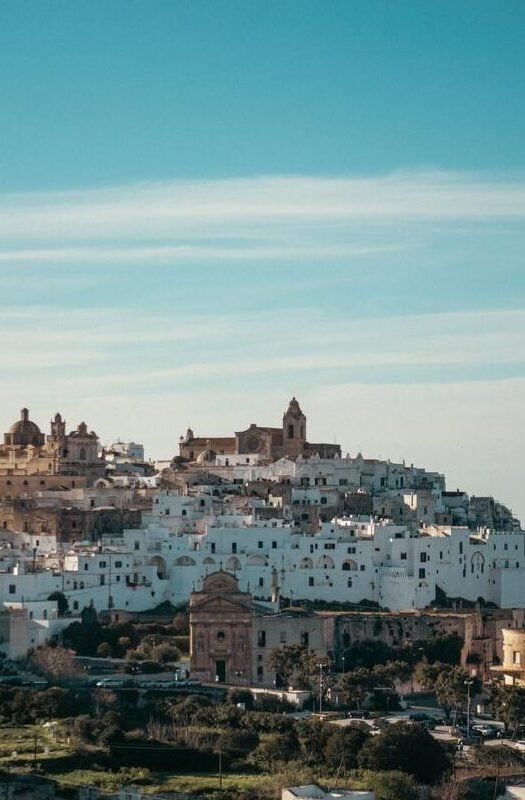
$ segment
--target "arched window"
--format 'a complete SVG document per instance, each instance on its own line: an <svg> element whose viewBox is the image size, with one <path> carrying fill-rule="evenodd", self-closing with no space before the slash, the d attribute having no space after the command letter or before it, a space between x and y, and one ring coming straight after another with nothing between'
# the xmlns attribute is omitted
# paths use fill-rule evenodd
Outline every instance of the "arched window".
<svg viewBox="0 0 525 800"><path fill-rule="evenodd" d="M484 574L484 557L482 553L478 551L473 553L471 560L471 574Z"/></svg>
<svg viewBox="0 0 525 800"><path fill-rule="evenodd" d="M182 556L178 558L177 558L175 562L176 565L189 566L194 566L196 563L193 558L192 558L188 556Z"/></svg>
<svg viewBox="0 0 525 800"><path fill-rule="evenodd" d="M299 565L301 569L312 569L313 567L313 562L311 558L305 557L301 559L300 565Z"/></svg>
<svg viewBox="0 0 525 800"><path fill-rule="evenodd" d="M342 570L345 571L357 571L357 564L353 559L348 559L342 562Z"/></svg>

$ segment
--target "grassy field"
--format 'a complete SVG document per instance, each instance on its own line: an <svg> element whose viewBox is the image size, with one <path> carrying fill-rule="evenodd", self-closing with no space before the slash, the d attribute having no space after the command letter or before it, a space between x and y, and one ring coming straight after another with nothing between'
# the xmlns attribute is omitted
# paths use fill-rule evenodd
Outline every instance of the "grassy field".
<svg viewBox="0 0 525 800"><path fill-rule="evenodd" d="M55 758L69 754L71 750L67 743L55 741L54 726L30 725L16 727L10 726L0 727L0 767L4 769L9 768L13 769L26 768L35 762L40 763L49 758Z"/></svg>
<svg viewBox="0 0 525 800"><path fill-rule="evenodd" d="M225 772L220 780L218 773L182 774L152 772L146 768L124 767L113 772L104 767L85 769L60 769L60 761L74 752L60 731L59 726L28 725L24 726L0 726L0 768L21 773L35 773L53 779L60 785L66 787L94 786L105 792L113 792L124 785L139 784L145 793L152 793L156 791L183 791L199 793L211 798L222 788L223 792L230 791L233 799L238 793L253 789L264 790L269 800L280 797L282 786L313 782L332 783L335 776L320 775L311 770L295 768L291 765L285 772L268 774ZM348 782L340 776L336 782L343 788ZM352 780L352 785L356 787L356 776Z"/></svg>

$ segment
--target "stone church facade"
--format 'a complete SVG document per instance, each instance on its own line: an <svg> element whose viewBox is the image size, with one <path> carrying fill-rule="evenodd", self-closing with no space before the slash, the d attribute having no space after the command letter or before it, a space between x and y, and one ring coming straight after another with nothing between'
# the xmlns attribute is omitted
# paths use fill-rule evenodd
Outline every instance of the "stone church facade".
<svg viewBox="0 0 525 800"><path fill-rule="evenodd" d="M190 594L190 636L191 670L192 677L205 682L216 682L250 686L252 673L251 654L252 610L252 597L250 593L239 591L237 578L223 570L211 574L203 579L202 591Z"/></svg>
<svg viewBox="0 0 525 800"><path fill-rule="evenodd" d="M307 458L315 454L322 458L333 458L342 456L340 445L323 443L308 443L307 438L307 419L301 409L298 401L293 397L286 410L280 427L265 427L253 423L245 430L237 432L231 437L196 437L190 427L185 437L181 437L179 444L179 456L192 462L209 463L218 455L257 455L260 461L272 462L284 457L293 458L303 457Z"/></svg>
<svg viewBox="0 0 525 800"><path fill-rule="evenodd" d="M77 476L85 478L86 484L90 485L105 474L105 464L98 454L98 438L95 432L89 431L85 423L81 422L76 429L67 433L65 420L57 413L51 422L49 435L43 434L37 424L30 419L28 409L24 407L21 411L21 416L4 435L4 442L0 449L0 477L33 476Z"/></svg>

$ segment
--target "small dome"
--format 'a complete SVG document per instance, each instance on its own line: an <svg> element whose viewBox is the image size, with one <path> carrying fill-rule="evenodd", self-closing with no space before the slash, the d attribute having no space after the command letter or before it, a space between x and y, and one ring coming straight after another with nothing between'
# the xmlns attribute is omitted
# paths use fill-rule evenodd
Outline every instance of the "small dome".
<svg viewBox="0 0 525 800"><path fill-rule="evenodd" d="M21 419L16 421L9 429L9 433L14 434L37 435L37 436L41 434L39 427L29 419L29 414L28 409L24 408L21 412Z"/></svg>
<svg viewBox="0 0 525 800"><path fill-rule="evenodd" d="M12 425L4 438L6 444L25 446L30 445L41 446L44 442L44 438L37 424L33 422L29 419L29 413L27 408L21 409L21 418Z"/></svg>

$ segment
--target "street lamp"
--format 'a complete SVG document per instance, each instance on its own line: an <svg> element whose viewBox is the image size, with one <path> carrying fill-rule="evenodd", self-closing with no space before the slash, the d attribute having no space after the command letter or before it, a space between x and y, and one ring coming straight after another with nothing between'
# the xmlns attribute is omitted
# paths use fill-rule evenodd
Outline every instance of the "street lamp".
<svg viewBox="0 0 525 800"><path fill-rule="evenodd" d="M324 666L322 662L319 665L319 710L320 718L322 715L322 701L323 681L323 668Z"/></svg>
<svg viewBox="0 0 525 800"><path fill-rule="evenodd" d="M234 673L236 678L237 678L237 683L240 683L240 679L244 676L244 670L240 669L236 669Z"/></svg>
<svg viewBox="0 0 525 800"><path fill-rule="evenodd" d="M465 680L464 683L467 687L467 741L470 737L470 710L471 696L470 692L471 690L471 686L475 683L472 679L468 680Z"/></svg>

